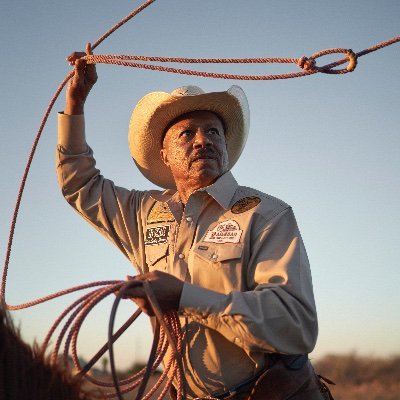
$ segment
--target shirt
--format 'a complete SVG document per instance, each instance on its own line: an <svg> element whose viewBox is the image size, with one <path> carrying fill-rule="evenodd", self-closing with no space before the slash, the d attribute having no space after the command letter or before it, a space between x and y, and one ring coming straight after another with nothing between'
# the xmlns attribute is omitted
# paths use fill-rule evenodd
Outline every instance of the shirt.
<svg viewBox="0 0 400 400"><path fill-rule="evenodd" d="M57 170L60 187L68 203L103 235L113 242L125 255L140 274L157 269L171 274L185 281L178 310L185 335L184 365L189 397L204 396L228 389L253 376L266 365L269 353L300 354L309 353L314 347L317 336L317 319L309 263L304 245L291 207L279 199L254 189L238 185L231 172L227 172L213 184L193 193L183 209L178 193L170 190L139 191L122 188L102 176L96 166L92 151L85 141L83 116L70 116L59 114L59 143L57 147Z"/></svg>

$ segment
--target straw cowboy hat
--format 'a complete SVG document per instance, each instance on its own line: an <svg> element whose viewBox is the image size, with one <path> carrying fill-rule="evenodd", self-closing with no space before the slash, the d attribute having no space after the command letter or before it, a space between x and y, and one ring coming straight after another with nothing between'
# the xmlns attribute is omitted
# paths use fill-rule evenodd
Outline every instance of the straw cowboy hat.
<svg viewBox="0 0 400 400"><path fill-rule="evenodd" d="M224 124L229 162L229 169L231 169L237 161L244 147L249 132L249 109L246 97L242 89L238 86L233 86L226 91L207 93L195 86L184 86L176 89L170 93L160 92L149 93L140 100L133 111L130 122L128 140L131 153L136 164L143 175L153 183L163 188L172 189L177 188L169 168L163 163L160 153L162 146L162 138L169 124L178 117L186 113L198 110L213 112L219 116Z"/></svg>

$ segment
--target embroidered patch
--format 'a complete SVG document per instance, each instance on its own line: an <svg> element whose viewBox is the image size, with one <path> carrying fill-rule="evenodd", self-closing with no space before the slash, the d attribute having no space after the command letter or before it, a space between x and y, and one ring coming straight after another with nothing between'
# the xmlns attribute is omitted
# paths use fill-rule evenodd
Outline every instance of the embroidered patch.
<svg viewBox="0 0 400 400"><path fill-rule="evenodd" d="M261 201L262 200L258 197L252 196L254 197L246 197L238 201L232 206L231 211L232 213L237 214L243 213L253 208L258 205Z"/></svg>
<svg viewBox="0 0 400 400"><path fill-rule="evenodd" d="M170 228L169 224L164 226L160 226L147 228L145 236L145 245L156 245L160 244L165 243L168 241L168 236Z"/></svg>
<svg viewBox="0 0 400 400"><path fill-rule="evenodd" d="M167 203L163 202L156 202L152 208L149 214L147 219L147 223L150 224L164 222L174 222L175 220L169 208Z"/></svg>
<svg viewBox="0 0 400 400"><path fill-rule="evenodd" d="M222 243L239 243L240 238L243 231L241 230L239 225L236 221L232 220L228 220L220 223L214 229L207 231L207 232L203 241L205 242Z"/></svg>
<svg viewBox="0 0 400 400"><path fill-rule="evenodd" d="M198 247L199 250L208 250L209 247L208 246L200 245Z"/></svg>

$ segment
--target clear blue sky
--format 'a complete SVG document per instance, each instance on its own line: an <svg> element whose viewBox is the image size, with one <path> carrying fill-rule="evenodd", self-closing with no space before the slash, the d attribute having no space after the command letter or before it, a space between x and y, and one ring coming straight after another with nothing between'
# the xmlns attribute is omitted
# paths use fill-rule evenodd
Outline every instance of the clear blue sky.
<svg viewBox="0 0 400 400"><path fill-rule="evenodd" d="M122 186L144 189L152 187L133 166L127 146L127 128L131 111L138 100L149 91L170 91L180 85L195 84L208 90L222 90L239 83L247 93L251 110L251 132L246 149L233 171L239 183L254 187L281 198L293 206L310 258L320 323L320 337L313 357L350 351L371 355L387 355L400 352L399 229L400 223L399 186L400 114L400 43L361 58L355 72L342 76L318 75L293 80L268 82L237 82L190 77L105 65L98 65L99 81L90 96L86 107L87 135L103 174ZM352 48L355 52L400 34L400 2L396 0L330 1L322 0L289 1L185 0L159 0L98 47L97 53L136 54L199 57L298 57L331 47ZM12 212L27 156L46 106L58 85L69 70L65 57L75 49L82 49L87 41L93 41L141 3L136 1L75 0L69 1L20 0L0 5L1 77L0 159L2 175L0 182L0 250L4 255ZM17 226L7 289L7 302L17 304L73 285L105 279L123 279L132 268L117 249L85 223L64 201L58 189L54 169L56 134L56 111L63 109L64 97L62 93L44 131L29 177ZM42 339L51 322L76 296L69 297L13 314L28 341ZM88 357L104 343L111 301L106 301L93 312L80 337L80 353ZM127 334L118 349L119 366L147 356L151 333L144 318ZM297 66L216 66L215 71L250 73L273 73L297 71ZM133 307L127 303L121 313L121 320Z"/></svg>

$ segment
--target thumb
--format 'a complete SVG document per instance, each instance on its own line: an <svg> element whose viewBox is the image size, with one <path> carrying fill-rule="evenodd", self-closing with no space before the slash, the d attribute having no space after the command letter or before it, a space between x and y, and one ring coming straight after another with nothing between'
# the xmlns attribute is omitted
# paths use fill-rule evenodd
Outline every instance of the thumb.
<svg viewBox="0 0 400 400"><path fill-rule="evenodd" d="M87 55L91 55L93 54L92 49L91 43L89 41L86 45L86 46L85 50Z"/></svg>

